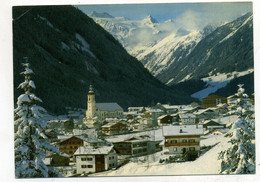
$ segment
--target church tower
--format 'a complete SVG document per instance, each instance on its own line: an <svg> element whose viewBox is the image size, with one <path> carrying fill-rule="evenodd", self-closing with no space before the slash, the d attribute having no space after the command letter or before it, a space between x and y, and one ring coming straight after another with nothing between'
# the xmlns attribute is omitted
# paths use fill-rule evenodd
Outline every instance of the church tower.
<svg viewBox="0 0 260 182"><path fill-rule="evenodd" d="M86 115L87 119L93 119L95 112L95 96L92 85L90 85L88 95L87 108Z"/></svg>

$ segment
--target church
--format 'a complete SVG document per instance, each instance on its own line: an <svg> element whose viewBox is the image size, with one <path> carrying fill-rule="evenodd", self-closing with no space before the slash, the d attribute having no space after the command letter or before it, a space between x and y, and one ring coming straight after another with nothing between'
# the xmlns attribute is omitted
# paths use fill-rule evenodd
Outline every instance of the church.
<svg viewBox="0 0 260 182"><path fill-rule="evenodd" d="M111 103L96 103L95 100L95 93L94 93L92 85L90 85L88 94L87 103L86 117L84 118L83 119L83 123L84 123L89 127L93 127L94 123L101 120L105 120L107 118L113 118L122 117L123 115L123 111L122 107L118 105L119 104L113 102Z"/></svg>

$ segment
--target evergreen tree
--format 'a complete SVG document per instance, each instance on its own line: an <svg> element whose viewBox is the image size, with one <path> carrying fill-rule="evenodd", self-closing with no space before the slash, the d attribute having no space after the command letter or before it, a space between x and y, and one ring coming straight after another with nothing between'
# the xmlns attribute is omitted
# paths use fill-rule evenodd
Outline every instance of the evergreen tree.
<svg viewBox="0 0 260 182"><path fill-rule="evenodd" d="M46 127L46 123L41 119L45 111L45 109L36 104L43 101L31 92L31 91L36 88L34 82L29 77L34 73L29 67L29 62L22 65L25 67L25 71L21 73L25 78L25 81L20 84L17 88L23 89L25 93L19 96L17 102L17 107L14 111L15 119L14 123L15 127L15 174L16 178L22 178L45 177L60 177L61 175L52 168L46 166L43 161L45 157L44 151L49 151L59 153L58 149L46 141L47 138L42 130Z"/></svg>
<svg viewBox="0 0 260 182"><path fill-rule="evenodd" d="M236 94L238 96L237 103L236 111L239 117L239 119L235 122L233 124L229 132L224 137L230 137L230 140L228 142L232 144L228 149L219 153L219 160L222 160L221 165L221 169L220 173L225 174L250 174L255 173L255 145L253 141L255 140L255 120L251 116L252 112L249 108L250 104L248 100L247 101L248 96L244 93L245 91L243 85L239 85L238 84L239 88Z"/></svg>

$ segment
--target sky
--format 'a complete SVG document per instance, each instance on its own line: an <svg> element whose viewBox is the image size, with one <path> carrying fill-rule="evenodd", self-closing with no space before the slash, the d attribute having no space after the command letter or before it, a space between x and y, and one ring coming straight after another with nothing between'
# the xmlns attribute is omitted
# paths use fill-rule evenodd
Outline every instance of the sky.
<svg viewBox="0 0 260 182"><path fill-rule="evenodd" d="M248 2L235 2L231 3L175 3L153 4L138 4L104 5L98 5L76 6L85 13L89 14L93 11L100 13L106 12L115 17L123 16L128 18L132 20L139 20L144 18L148 15L150 15L156 19L157 21L162 22L169 19L174 19L179 18L183 16L188 16L193 19L198 18L205 20L208 22L213 21L229 21L234 19L248 12L252 12L252 3Z"/></svg>

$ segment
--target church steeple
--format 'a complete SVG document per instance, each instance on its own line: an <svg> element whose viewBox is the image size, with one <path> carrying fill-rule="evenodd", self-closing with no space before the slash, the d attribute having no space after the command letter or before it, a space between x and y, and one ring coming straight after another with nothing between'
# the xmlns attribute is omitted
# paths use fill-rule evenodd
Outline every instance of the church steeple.
<svg viewBox="0 0 260 182"><path fill-rule="evenodd" d="M95 96L92 85L90 85L88 95L87 108L86 115L87 119L93 119L95 112Z"/></svg>

